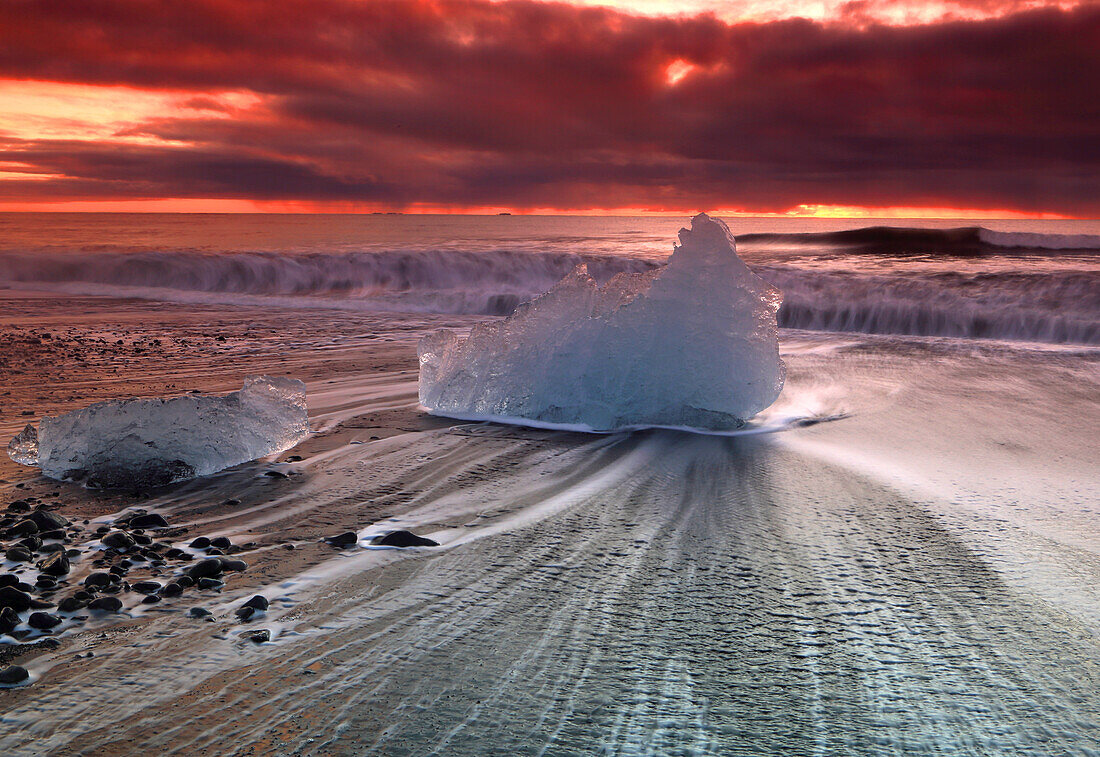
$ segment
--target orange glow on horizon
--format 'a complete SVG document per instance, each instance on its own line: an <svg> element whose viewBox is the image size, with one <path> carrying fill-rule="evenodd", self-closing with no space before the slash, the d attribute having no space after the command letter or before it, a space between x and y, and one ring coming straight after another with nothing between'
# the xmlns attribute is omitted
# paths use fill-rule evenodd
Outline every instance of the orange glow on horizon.
<svg viewBox="0 0 1100 757"><path fill-rule="evenodd" d="M724 217L786 218L974 220L989 219L1033 220L1091 220L1086 218L1046 212L1039 213L1014 210L934 207L870 207L839 205L804 204L782 211L723 208L663 208L639 207L591 208L534 207L530 208L496 207L457 207L422 204L404 207L367 206L361 203L284 202L237 199L165 198L144 200L80 200L49 202L0 202L0 212L207 213L370 214L393 213L411 215L491 215L634 216L689 216L701 211Z"/></svg>

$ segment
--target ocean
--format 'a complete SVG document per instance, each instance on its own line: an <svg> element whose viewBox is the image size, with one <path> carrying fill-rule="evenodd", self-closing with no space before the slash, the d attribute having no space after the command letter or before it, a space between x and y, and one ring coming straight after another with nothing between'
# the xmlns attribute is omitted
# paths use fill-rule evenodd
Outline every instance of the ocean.
<svg viewBox="0 0 1100 757"><path fill-rule="evenodd" d="M551 286L582 261L599 281L661 265L670 253L676 231L689 219L681 217L458 216L396 215L6 214L0 214L0 286L189 303L430 313L503 315ZM727 218L738 240L739 253L759 274L785 292L779 325L792 329L1088 344L1100 343L1100 221L1010 220L959 221L774 218Z"/></svg>

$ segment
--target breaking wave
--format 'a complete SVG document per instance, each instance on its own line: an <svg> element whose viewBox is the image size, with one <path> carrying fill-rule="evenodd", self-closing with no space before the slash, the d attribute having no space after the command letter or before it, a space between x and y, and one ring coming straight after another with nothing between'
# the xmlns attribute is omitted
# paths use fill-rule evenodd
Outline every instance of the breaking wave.
<svg viewBox="0 0 1100 757"><path fill-rule="evenodd" d="M1030 341L1063 344L1100 344L1100 275L1079 272L1061 273L936 274L901 277L836 274L773 268L757 271L784 292L784 302L779 314L779 324L787 328L847 332Z"/></svg>
<svg viewBox="0 0 1100 757"><path fill-rule="evenodd" d="M1047 234L1024 232L999 232L980 227L968 227L949 229L933 229L878 226L839 231L802 233L771 233L738 235L738 242L799 246L822 246L879 254L977 256L998 254L1007 251L1100 251L1100 235Z"/></svg>
<svg viewBox="0 0 1100 757"><path fill-rule="evenodd" d="M140 250L106 247L79 249L0 250L0 286L179 302L274 307L459 314L504 315L552 286L581 262L600 283L619 273L643 272L661 265L661 261L627 256L564 251L426 249L352 252L213 252L198 250ZM1100 345L1100 276L1088 271L964 273L923 269L886 274L765 264L753 267L785 293L778 322L786 328L848 332L1015 340ZM892 254L978 255L1043 250L1063 256L1100 251L1100 236L995 232L979 227L946 230L877 227L825 233L741 235L737 240L745 245L799 247Z"/></svg>
<svg viewBox="0 0 1100 757"><path fill-rule="evenodd" d="M650 270L656 263L634 258L563 253L538 253L502 250L472 251L451 250L312 253L165 251L127 252L104 250L75 252L26 251L0 252L0 282L15 286L91 294L103 294L191 302L292 305L450 313L508 314L520 303L550 288L580 263L585 263L596 280L605 281L618 273Z"/></svg>

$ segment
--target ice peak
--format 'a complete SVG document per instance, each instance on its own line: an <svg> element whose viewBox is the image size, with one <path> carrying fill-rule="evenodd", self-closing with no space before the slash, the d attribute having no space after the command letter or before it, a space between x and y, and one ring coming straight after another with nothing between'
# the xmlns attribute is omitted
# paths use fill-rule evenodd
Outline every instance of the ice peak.
<svg viewBox="0 0 1100 757"><path fill-rule="evenodd" d="M680 242L666 267L643 274L620 274L602 288L580 267L547 293L526 304L505 320L475 326L466 340L448 331L427 336L420 344L420 400L425 407L439 415L608 430L644 426L665 426L717 430L734 429L777 399L786 374L778 352L776 315L781 297L777 290L751 272L736 255L734 238L723 222L700 213L679 235Z"/></svg>

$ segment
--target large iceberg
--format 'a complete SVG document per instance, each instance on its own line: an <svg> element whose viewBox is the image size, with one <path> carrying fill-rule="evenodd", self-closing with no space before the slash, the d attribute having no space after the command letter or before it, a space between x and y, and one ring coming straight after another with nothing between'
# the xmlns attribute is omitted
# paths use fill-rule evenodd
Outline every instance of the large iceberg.
<svg viewBox="0 0 1100 757"><path fill-rule="evenodd" d="M44 475L61 480L79 481L96 488L157 486L207 474L290 448L309 432L304 383L293 379L259 376L246 379L243 389L224 396L191 395L169 398L105 401L56 417L43 417L37 431L30 425L9 443L9 456L18 463L39 465Z"/></svg>
<svg viewBox="0 0 1100 757"><path fill-rule="evenodd" d="M419 344L421 404L433 414L464 419L484 419L533 425L568 426L595 431L640 427L668 427L718 431L734 430L776 400L784 384L785 368L779 356L776 318L782 293L754 274L737 255L734 238L723 221L700 214L679 235L679 243L665 268L638 274L622 273L600 287L582 264L545 294L524 305L507 319L475 326L465 340L447 329L426 336Z"/></svg>

